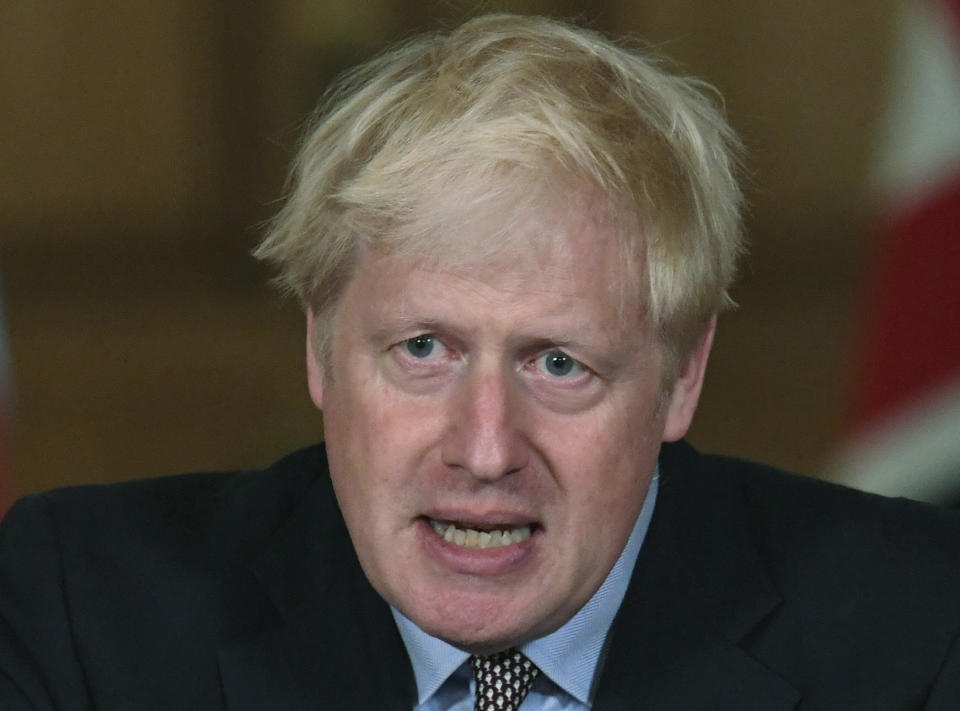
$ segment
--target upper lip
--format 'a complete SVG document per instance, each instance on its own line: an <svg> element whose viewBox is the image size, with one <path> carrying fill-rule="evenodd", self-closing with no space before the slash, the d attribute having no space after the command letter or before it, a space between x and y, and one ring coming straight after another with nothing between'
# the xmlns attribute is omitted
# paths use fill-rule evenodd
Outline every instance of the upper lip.
<svg viewBox="0 0 960 711"><path fill-rule="evenodd" d="M435 521L443 523L452 523L480 528L485 527L514 528L537 523L537 519L525 513L501 510L494 510L481 512L462 509L448 508L430 510L423 515Z"/></svg>

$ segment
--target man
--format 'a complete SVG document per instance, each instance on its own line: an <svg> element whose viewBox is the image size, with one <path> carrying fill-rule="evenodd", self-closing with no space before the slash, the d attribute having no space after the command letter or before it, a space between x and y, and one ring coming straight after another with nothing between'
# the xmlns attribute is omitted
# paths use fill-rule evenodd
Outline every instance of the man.
<svg viewBox="0 0 960 711"><path fill-rule="evenodd" d="M681 440L696 408L718 312L724 308L741 244L733 135L697 82L668 75L653 60L586 31L543 19L490 15L442 35L417 38L355 70L335 90L301 147L291 194L257 255L278 264L281 280L306 306L309 392L324 415L326 447L297 452L265 472L200 475L51 493L22 501L5 522L0 559L0 706L5 709L513 709L879 709L955 709L960 699L958 522L945 512L856 493L734 460L701 456Z"/></svg>

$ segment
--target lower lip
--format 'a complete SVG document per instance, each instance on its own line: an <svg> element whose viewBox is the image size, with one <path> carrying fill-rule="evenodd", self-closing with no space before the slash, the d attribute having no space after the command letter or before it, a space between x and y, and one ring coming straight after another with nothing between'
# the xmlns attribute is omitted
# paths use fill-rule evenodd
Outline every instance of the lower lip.
<svg viewBox="0 0 960 711"><path fill-rule="evenodd" d="M487 548L472 548L449 542L437 534L431 523L426 518L420 518L418 533L421 541L430 556L452 571L459 573L484 576L496 576L508 574L520 569L532 559L541 532L540 528L535 528L528 539L518 543Z"/></svg>

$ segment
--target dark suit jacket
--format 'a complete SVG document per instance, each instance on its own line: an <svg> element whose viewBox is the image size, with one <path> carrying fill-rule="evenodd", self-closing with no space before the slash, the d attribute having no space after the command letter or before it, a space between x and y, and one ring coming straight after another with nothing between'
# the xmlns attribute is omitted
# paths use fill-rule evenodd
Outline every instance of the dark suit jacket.
<svg viewBox="0 0 960 711"><path fill-rule="evenodd" d="M174 477L120 485L62 490L25 499L9 513L0 538L0 709L206 710L411 709L415 695L412 671L390 613L361 573L331 489L321 447L298 452L266 471ZM664 447L659 500L625 600L614 624L595 695L595 709L689 710L694 709L823 709L960 709L960 527L953 514L906 502L876 498L736 460L702 456L683 444Z"/></svg>

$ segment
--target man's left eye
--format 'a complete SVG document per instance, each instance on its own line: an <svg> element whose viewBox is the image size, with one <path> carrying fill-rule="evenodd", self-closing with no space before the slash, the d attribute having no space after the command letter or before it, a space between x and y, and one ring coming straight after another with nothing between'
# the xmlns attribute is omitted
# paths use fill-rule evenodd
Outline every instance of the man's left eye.
<svg viewBox="0 0 960 711"><path fill-rule="evenodd" d="M409 354L415 358L420 359L426 359L441 356L444 350L442 343L432 336L428 335L420 335L409 339L404 342L404 347Z"/></svg>
<svg viewBox="0 0 960 711"><path fill-rule="evenodd" d="M553 350L540 355L537 360L538 367L549 375L554 377L563 378L577 375L584 371L584 367L579 362L564 352L557 350Z"/></svg>

